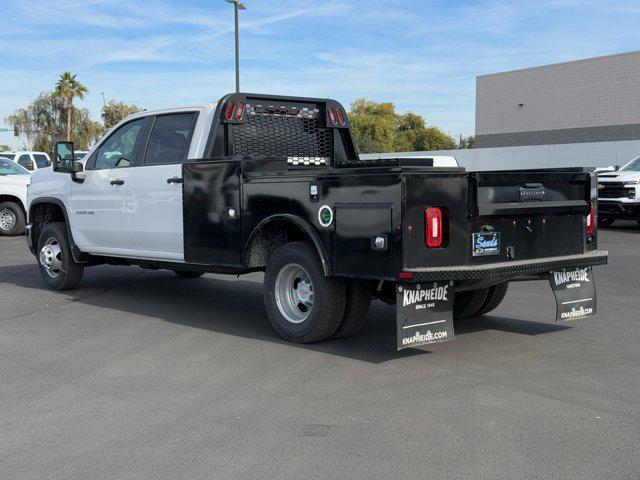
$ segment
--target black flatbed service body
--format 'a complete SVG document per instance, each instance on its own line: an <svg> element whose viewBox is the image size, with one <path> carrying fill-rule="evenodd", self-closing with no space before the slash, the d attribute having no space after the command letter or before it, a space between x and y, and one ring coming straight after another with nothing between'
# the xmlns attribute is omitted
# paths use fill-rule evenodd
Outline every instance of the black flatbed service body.
<svg viewBox="0 0 640 480"><path fill-rule="evenodd" d="M597 252L597 233L587 234L586 223L596 192L595 174L581 168L484 172L467 172L461 167L433 167L433 160L407 158L372 160L359 160L346 117L344 126L331 127L326 107L342 108L331 100L244 94L235 94L224 97L219 105L210 158L190 160L183 165L185 259L186 263L242 272L257 269L255 244L261 230L274 221L290 224L306 234L317 249L326 274L389 281L414 280L481 280L498 273L503 276L548 272L547 264L554 266L583 267L606 263L606 252ZM297 117L273 114L289 124L285 128L306 137L304 141L286 140L282 155L265 155L279 139L278 125L269 124L260 130L246 120L253 118L246 112L242 121L225 121L224 112L228 103L263 104L285 108L309 106L320 110L316 128L323 133L306 134ZM425 241L425 209L432 205L447 211L444 221L445 239L443 248L427 248ZM473 257L471 238L488 227L501 234L499 254ZM286 158L325 156L327 164L319 165L290 164ZM318 211L324 204L334 210L334 219L329 227L319 225ZM544 199L523 200L521 192L527 188L544 188ZM374 250L371 242L378 235L388 239L386 249ZM332 138L332 148L322 148L318 139L322 134ZM262 135L248 150L245 137ZM269 118L267 114L255 115L254 119ZM238 214L230 219L229 208Z"/></svg>
<svg viewBox="0 0 640 480"><path fill-rule="evenodd" d="M398 348L453 339L453 318L483 314L497 306L505 296L508 281L538 279L550 280L558 305L558 318L577 318L595 313L595 290L590 267L607 263L607 252L597 250L597 188L595 174L582 168L481 172L467 172L461 167L438 167L432 159L403 158L360 160L344 107L334 100L237 93L224 96L217 106L204 157L191 159L182 164L184 240L184 263L130 260L143 266L203 272L240 273L265 270L265 305L273 325L284 338L301 343L355 333L362 325L371 297L397 304Z"/></svg>
<svg viewBox="0 0 640 480"><path fill-rule="evenodd" d="M183 164L185 262L212 270L242 272L264 269L275 249L288 239L311 241L322 263L325 275L373 280L374 294L392 300L390 289L404 283L453 281L457 292L488 287L505 281L546 278L552 270L581 269L606 263L608 254L597 250L597 231L587 231L587 217L595 214L596 182L594 173L581 168L484 172L467 172L461 167L435 167L432 160L405 158L360 161L345 113L340 113L341 123L334 118L343 107L333 100L236 94L225 96L218 106L217 121L206 159L197 159ZM425 210L436 206L442 211L442 245L436 249L427 247ZM493 254L473 255L473 239L484 233L499 240L497 250ZM224 118L229 105L246 105L242 120ZM333 214L329 225L322 226L319 211L325 205ZM316 114L302 119L294 113L306 108Z"/></svg>

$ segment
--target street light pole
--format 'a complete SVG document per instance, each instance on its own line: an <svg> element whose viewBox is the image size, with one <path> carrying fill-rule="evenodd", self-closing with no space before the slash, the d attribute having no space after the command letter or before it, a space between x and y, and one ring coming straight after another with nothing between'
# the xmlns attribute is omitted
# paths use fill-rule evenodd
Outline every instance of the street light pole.
<svg viewBox="0 0 640 480"><path fill-rule="evenodd" d="M246 10L246 6L237 0L225 0L229 3L232 3L234 6L234 15L235 37L235 63L236 85L236 93L240 92L239 83L239 37L238 14L238 10Z"/></svg>

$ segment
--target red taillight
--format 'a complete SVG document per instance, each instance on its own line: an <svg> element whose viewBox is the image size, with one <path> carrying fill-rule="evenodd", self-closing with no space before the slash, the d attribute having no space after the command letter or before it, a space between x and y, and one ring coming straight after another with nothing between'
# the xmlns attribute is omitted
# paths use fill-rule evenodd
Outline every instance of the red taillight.
<svg viewBox="0 0 640 480"><path fill-rule="evenodd" d="M329 108L328 115L329 113L329 119L332 126L335 126L337 123L336 116L334 108Z"/></svg>
<svg viewBox="0 0 640 480"><path fill-rule="evenodd" d="M428 248L438 248L443 246L443 219L442 210L438 207L430 207L425 210L426 232L426 243Z"/></svg>
<svg viewBox="0 0 640 480"><path fill-rule="evenodd" d="M226 121L227 120L231 120L233 112L234 107L234 103L233 102L229 102L226 109L225 114Z"/></svg>
<svg viewBox="0 0 640 480"><path fill-rule="evenodd" d="M236 121L241 121L242 119L243 114L245 106L246 105L242 102L239 102L236 109L234 118L235 118Z"/></svg>
<svg viewBox="0 0 640 480"><path fill-rule="evenodd" d="M591 202L590 208L590 212L587 217L586 222L586 234L589 235L593 235L595 231L595 225L596 221L595 214L595 207L594 202Z"/></svg>
<svg viewBox="0 0 640 480"><path fill-rule="evenodd" d="M345 125L345 121L343 112L341 108L337 108L337 116L340 126L344 126Z"/></svg>

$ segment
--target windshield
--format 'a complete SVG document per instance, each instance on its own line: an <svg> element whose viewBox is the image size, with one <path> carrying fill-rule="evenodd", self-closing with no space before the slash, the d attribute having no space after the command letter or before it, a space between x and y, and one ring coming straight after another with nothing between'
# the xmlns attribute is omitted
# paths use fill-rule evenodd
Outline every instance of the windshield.
<svg viewBox="0 0 640 480"><path fill-rule="evenodd" d="M30 174L30 172L21 166L9 159L0 157L0 175L21 175Z"/></svg>
<svg viewBox="0 0 640 480"><path fill-rule="evenodd" d="M640 171L640 157L637 157L628 164L621 169L621 170L626 171Z"/></svg>
<svg viewBox="0 0 640 480"><path fill-rule="evenodd" d="M84 157L88 152L83 151L79 151L74 153L74 159L75 161L79 161L83 159Z"/></svg>
<svg viewBox="0 0 640 480"><path fill-rule="evenodd" d="M11 153L0 153L0 156L4 158L9 158L7 159L14 160L15 158L15 154Z"/></svg>

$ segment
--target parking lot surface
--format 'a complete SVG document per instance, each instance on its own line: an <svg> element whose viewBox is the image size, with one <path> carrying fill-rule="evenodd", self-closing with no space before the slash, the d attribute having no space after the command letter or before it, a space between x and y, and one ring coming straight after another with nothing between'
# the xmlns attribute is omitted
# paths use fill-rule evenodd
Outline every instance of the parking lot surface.
<svg viewBox="0 0 640 480"><path fill-rule="evenodd" d="M640 232L635 223L622 222L600 232L600 247L610 251L610 265L594 270L598 289L598 317L555 324L555 301L546 282L514 282L504 303L489 316L456 322L456 341L396 353L394 308L375 301L363 332L353 338L308 345L291 345L278 338L264 313L260 275L235 278L209 274L199 279L180 280L170 272L106 266L87 269L80 289L62 293L46 290L22 238L0 238L0 479L229 479L342 479L447 478L478 479L635 479L640 477Z"/></svg>

